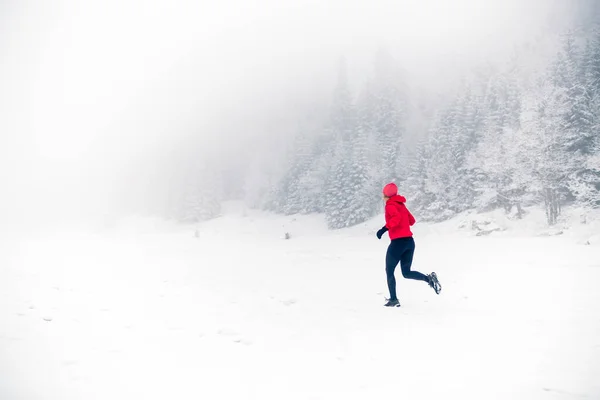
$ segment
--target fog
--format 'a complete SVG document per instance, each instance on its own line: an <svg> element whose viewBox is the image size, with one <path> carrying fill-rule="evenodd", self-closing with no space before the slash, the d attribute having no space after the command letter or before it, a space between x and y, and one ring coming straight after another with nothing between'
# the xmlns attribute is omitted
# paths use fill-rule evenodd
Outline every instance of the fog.
<svg viewBox="0 0 600 400"><path fill-rule="evenodd" d="M3 0L0 4L0 214L2 228L64 223L151 210L165 195L169 182L185 164L180 161L189 157L207 157L217 166L234 165L242 169L248 153L265 152L264 157L273 157L265 143L280 141L295 130L297 119L316 105L327 104L335 79L340 56L347 60L351 84L358 86L372 69L374 54L383 47L396 58L414 89L437 93L454 84L473 65L502 62L517 45L540 39L566 25L577 11L572 2L543 0L529 1L426 0L242 1L121 0L99 2Z"/></svg>

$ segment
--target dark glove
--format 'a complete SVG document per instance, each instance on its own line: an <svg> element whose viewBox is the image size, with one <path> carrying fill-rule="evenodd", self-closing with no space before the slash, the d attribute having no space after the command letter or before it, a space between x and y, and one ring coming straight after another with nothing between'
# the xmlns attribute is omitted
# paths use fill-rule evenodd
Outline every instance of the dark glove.
<svg viewBox="0 0 600 400"><path fill-rule="evenodd" d="M378 239L381 239L382 235L389 230L388 229L385 225L384 227L380 229L377 233L377 235L376 233Z"/></svg>

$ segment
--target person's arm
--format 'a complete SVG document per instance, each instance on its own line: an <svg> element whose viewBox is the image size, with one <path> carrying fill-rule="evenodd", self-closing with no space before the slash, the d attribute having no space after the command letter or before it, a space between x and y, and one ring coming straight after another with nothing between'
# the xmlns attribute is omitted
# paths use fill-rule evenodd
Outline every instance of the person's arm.
<svg viewBox="0 0 600 400"><path fill-rule="evenodd" d="M378 239L382 239L380 238L382 237L384 233L388 231L388 228L385 226L381 228L376 234L376 237L377 235Z"/></svg>
<svg viewBox="0 0 600 400"><path fill-rule="evenodd" d="M409 225L412 226L414 225L416 221L414 217L407 208L408 215Z"/></svg>
<svg viewBox="0 0 600 400"><path fill-rule="evenodd" d="M397 208L390 204L387 204L385 209L386 215L386 228L391 229L400 225L401 221L401 214Z"/></svg>

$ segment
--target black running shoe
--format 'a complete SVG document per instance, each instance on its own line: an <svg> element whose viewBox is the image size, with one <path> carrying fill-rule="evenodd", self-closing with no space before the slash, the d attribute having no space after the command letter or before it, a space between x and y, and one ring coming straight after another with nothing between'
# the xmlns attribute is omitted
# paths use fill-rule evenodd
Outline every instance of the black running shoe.
<svg viewBox="0 0 600 400"><path fill-rule="evenodd" d="M433 288L437 295L438 294L441 292L442 287L439 281L435 272L433 272L428 276L429 280L429 286Z"/></svg>
<svg viewBox="0 0 600 400"><path fill-rule="evenodd" d="M388 307L400 307L400 303L399 302L397 299L391 300L393 299L389 299L385 305L383 306Z"/></svg>

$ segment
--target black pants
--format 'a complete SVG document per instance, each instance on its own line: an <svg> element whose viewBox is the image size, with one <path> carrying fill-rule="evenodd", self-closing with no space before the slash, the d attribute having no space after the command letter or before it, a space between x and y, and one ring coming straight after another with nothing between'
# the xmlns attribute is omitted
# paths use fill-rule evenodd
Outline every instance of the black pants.
<svg viewBox="0 0 600 400"><path fill-rule="evenodd" d="M388 286L390 294L390 299L395 300L397 299L396 290L396 282L394 274L397 265L400 261L403 278L430 282L427 276L417 271L411 271L412 261L415 249L415 243L412 237L393 239L388 248L386 256L386 270Z"/></svg>

